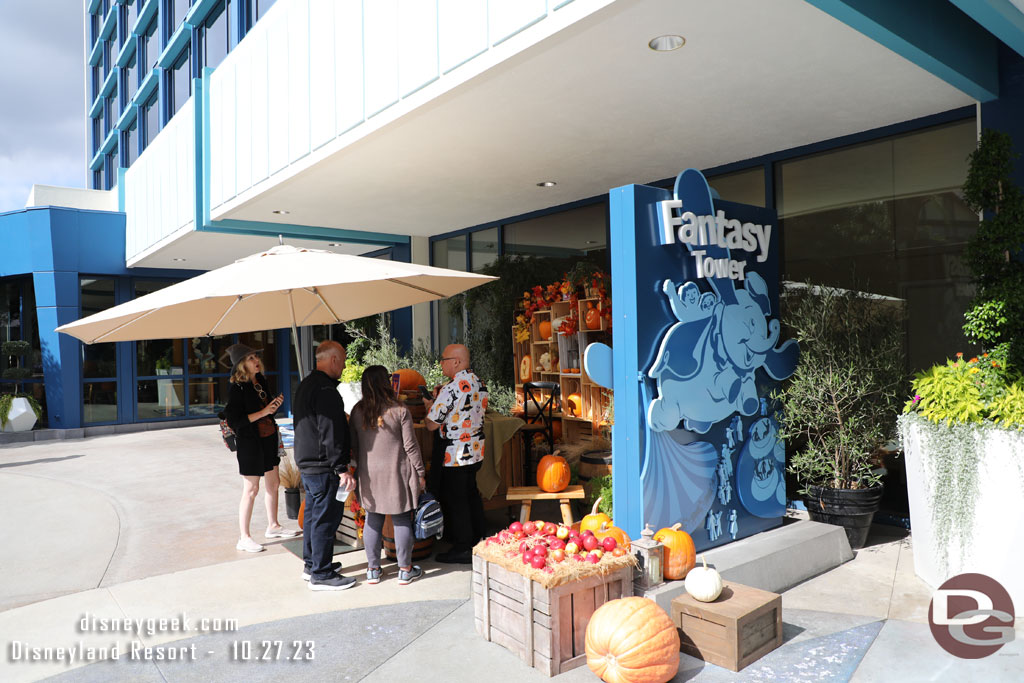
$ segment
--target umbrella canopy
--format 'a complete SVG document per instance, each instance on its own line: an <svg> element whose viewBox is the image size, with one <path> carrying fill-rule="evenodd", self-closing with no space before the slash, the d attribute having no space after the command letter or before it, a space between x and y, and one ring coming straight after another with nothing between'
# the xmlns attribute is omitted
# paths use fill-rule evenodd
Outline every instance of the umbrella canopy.
<svg viewBox="0 0 1024 683"><path fill-rule="evenodd" d="M287 327L338 323L411 305L449 297L497 278L473 273L282 245L57 328L58 332L69 334L87 343L209 336Z"/></svg>

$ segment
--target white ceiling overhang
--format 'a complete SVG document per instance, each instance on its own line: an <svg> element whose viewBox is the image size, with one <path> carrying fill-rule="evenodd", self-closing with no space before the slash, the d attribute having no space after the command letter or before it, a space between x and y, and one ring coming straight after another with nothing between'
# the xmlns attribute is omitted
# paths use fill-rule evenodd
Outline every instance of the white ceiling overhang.
<svg viewBox="0 0 1024 683"><path fill-rule="evenodd" d="M731 0L715 2L672 0L618 1L522 51L453 89L442 91L421 106L349 144L341 137L336 148L307 166L260 184L211 218L273 223L275 210L289 209L289 223L416 236L434 235L602 194L619 185L668 178L688 167L709 168L974 104L970 96L802 0ZM670 32L686 37L685 47L659 54L647 48L650 39ZM556 187L539 188L538 181L556 180Z"/></svg>

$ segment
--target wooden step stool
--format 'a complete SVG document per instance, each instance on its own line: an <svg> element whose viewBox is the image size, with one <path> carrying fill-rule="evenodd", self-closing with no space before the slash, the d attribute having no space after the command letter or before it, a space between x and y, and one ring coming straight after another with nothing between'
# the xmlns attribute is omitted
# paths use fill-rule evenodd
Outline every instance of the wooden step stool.
<svg viewBox="0 0 1024 683"><path fill-rule="evenodd" d="M570 503L570 499L583 499L585 495L582 485L571 485L562 491L554 493L545 492L536 486L509 487L505 497L510 501L517 500L521 501L520 522L529 521L532 502L536 500L559 500L563 523L567 526L571 526L574 522Z"/></svg>

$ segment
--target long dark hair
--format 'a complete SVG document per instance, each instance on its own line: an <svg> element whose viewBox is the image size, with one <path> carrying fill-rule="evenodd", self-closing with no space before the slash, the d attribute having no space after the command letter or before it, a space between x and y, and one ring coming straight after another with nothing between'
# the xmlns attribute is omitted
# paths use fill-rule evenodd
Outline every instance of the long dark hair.
<svg viewBox="0 0 1024 683"><path fill-rule="evenodd" d="M373 365L366 368L363 373L361 385L362 391L362 398L360 402L364 429L371 430L382 426L382 415L389 407L398 403L391 381L391 375L385 367L380 365Z"/></svg>

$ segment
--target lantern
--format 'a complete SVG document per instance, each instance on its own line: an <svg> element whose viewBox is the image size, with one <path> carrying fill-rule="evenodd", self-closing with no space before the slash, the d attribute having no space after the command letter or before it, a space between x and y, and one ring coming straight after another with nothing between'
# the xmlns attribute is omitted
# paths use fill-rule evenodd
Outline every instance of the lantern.
<svg viewBox="0 0 1024 683"><path fill-rule="evenodd" d="M637 560L637 565L634 570L634 585L637 590L642 591L650 590L663 583L664 553L665 548L662 544L653 540L654 532L647 523L639 539L633 540L631 549Z"/></svg>

